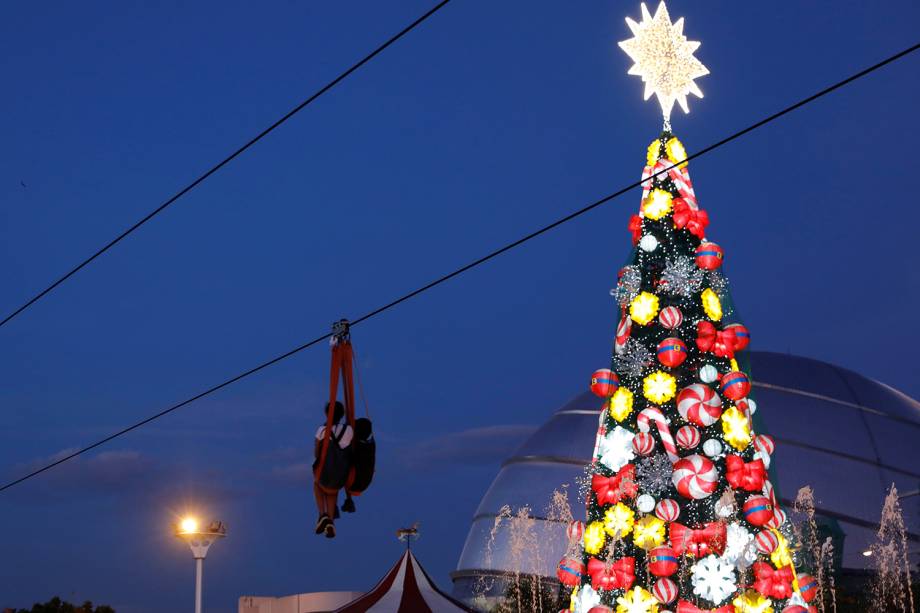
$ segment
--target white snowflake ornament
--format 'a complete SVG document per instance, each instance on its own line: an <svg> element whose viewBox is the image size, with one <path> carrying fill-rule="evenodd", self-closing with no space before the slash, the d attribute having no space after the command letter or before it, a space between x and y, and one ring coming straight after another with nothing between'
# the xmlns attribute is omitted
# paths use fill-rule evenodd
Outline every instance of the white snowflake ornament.
<svg viewBox="0 0 920 613"><path fill-rule="evenodd" d="M631 431L620 426L616 426L614 430L609 433L602 438L598 447L598 455L600 462L614 472L618 471L624 466L634 459L635 456L632 444L635 434Z"/></svg>
<svg viewBox="0 0 920 613"><path fill-rule="evenodd" d="M739 569L746 569L756 561L758 557L758 553L754 540L755 536L739 523L733 523L727 526L726 535L726 543L722 558L725 562L732 564Z"/></svg>
<svg viewBox="0 0 920 613"><path fill-rule="evenodd" d="M601 599L598 593L592 588L590 584L585 584L580 587L576 596L573 602L573 613L588 613L593 607L597 606L601 603Z"/></svg>
<svg viewBox="0 0 920 613"><path fill-rule="evenodd" d="M733 564L727 562L715 555L709 555L695 563L691 569L693 591L696 595L706 599L715 604L722 602L736 590L736 577Z"/></svg>

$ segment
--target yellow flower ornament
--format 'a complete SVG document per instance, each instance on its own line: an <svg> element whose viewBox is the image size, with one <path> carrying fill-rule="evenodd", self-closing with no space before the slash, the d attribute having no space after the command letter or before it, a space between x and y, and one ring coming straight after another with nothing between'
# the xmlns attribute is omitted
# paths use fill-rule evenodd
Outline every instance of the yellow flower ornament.
<svg viewBox="0 0 920 613"><path fill-rule="evenodd" d="M757 591L749 589L743 592L732 601L734 607L735 613L774 613L771 600L765 597Z"/></svg>
<svg viewBox="0 0 920 613"><path fill-rule="evenodd" d="M657 599L649 592L641 587L637 586L627 591L624 595L617 598L617 604L616 613L658 613L659 609L659 604Z"/></svg>
<svg viewBox="0 0 920 613"><path fill-rule="evenodd" d="M701 293L701 300L704 311L709 318L714 321L720 321L723 315L722 305L718 296L712 289L708 288Z"/></svg>
<svg viewBox="0 0 920 613"><path fill-rule="evenodd" d="M722 413L721 420L724 440L737 450L742 452L751 442L752 438L750 430L748 418L736 407L734 406Z"/></svg>
<svg viewBox="0 0 920 613"><path fill-rule="evenodd" d="M632 412L634 399L634 393L624 386L620 386L611 398L608 404L608 410L610 415L618 422L622 422Z"/></svg>
<svg viewBox="0 0 920 613"><path fill-rule="evenodd" d="M634 513L632 509L620 502L605 511L603 526L607 534L614 538L621 538L629 534L633 528L634 522Z"/></svg>
<svg viewBox="0 0 920 613"><path fill-rule="evenodd" d="M682 168L688 164L684 161L687 157L687 153L683 145L676 137L673 137L668 140L665 146L666 150L666 154L669 160L674 163L681 162L677 167Z"/></svg>
<svg viewBox="0 0 920 613"><path fill-rule="evenodd" d="M654 294L642 291L630 302L630 316L632 321L641 325L646 325L657 317L659 309L659 298Z"/></svg>
<svg viewBox="0 0 920 613"><path fill-rule="evenodd" d="M644 217L654 220L659 220L672 211L672 195L668 191L656 188L651 190L642 204L641 210Z"/></svg>
<svg viewBox="0 0 920 613"><path fill-rule="evenodd" d="M595 555L602 550L606 542L606 534L604 524L598 520L590 523L586 528L583 535L584 549L588 554Z"/></svg>
<svg viewBox="0 0 920 613"><path fill-rule="evenodd" d="M659 404L666 402L676 395L676 379L671 375L662 371L657 371L645 377L643 384L643 395L652 402Z"/></svg>
<svg viewBox="0 0 920 613"><path fill-rule="evenodd" d="M665 525L663 521L657 517L652 515L648 515L635 522L633 529L633 538L635 545L647 551L662 544L665 539Z"/></svg>

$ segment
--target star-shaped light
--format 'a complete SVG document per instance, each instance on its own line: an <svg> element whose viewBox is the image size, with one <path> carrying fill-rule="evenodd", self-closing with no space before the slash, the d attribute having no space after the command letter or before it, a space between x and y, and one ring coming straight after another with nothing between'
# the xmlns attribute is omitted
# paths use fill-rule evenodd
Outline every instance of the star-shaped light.
<svg viewBox="0 0 920 613"><path fill-rule="evenodd" d="M688 113L687 95L692 93L702 99L703 93L693 80L708 74L708 70L693 54L701 44L697 41L689 41L683 33L683 17L672 23L664 1L659 4L654 17L650 14L645 4L641 3L642 21L638 23L627 17L625 21L635 37L618 43L634 62L627 74L640 76L645 85L644 99L648 99L655 93L661 106L666 125L675 101Z"/></svg>

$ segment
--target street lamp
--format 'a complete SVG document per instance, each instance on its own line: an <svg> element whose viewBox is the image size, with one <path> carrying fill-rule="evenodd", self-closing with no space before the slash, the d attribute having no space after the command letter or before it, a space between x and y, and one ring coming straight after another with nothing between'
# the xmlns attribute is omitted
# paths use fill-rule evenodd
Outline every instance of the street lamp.
<svg viewBox="0 0 920 613"><path fill-rule="evenodd" d="M218 539L226 536L226 527L221 521L212 521L204 527L196 517L188 516L179 521L175 528L176 536L186 542L190 547L196 562L195 613L202 613L202 584L203 562L211 545Z"/></svg>

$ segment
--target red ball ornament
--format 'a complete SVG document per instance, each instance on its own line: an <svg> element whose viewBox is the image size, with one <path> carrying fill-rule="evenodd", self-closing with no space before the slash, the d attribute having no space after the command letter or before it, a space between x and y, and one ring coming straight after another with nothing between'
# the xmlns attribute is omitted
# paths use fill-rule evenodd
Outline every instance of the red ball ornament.
<svg viewBox="0 0 920 613"><path fill-rule="evenodd" d="M664 605L672 602L676 599L678 592L678 588L676 584L673 580L666 578L661 578L653 585L652 592L653 596Z"/></svg>
<svg viewBox="0 0 920 613"><path fill-rule="evenodd" d="M668 329L674 329L680 326L683 320L683 316L681 310L675 306L669 306L662 309L659 314L659 323L664 327Z"/></svg>
<svg viewBox="0 0 920 613"><path fill-rule="evenodd" d="M688 354L687 348L684 342L680 339L675 337L670 337L660 342L657 349L657 356L659 361L664 365L671 368L677 367L687 358Z"/></svg>
<svg viewBox="0 0 920 613"><path fill-rule="evenodd" d="M672 499L663 499L656 504L655 511L655 515L660 519L667 522L673 522L679 517L680 511L679 503Z"/></svg>
<svg viewBox="0 0 920 613"><path fill-rule="evenodd" d="M741 324L736 323L734 324L730 324L724 327L724 331L728 331L733 330L735 338L734 350L738 351L746 349L750 342L750 334L747 328Z"/></svg>
<svg viewBox="0 0 920 613"><path fill-rule="evenodd" d="M751 496L744 504L742 509L745 520L751 524L757 526L763 526L770 522L774 516L774 510L773 505L767 496Z"/></svg>
<svg viewBox="0 0 920 613"><path fill-rule="evenodd" d="M761 530L755 537L755 546L760 553L767 555L773 552L778 545L778 539L775 533L769 530Z"/></svg>
<svg viewBox="0 0 920 613"><path fill-rule="evenodd" d="M586 571L585 565L580 560L573 557L565 557L558 563L557 570L557 577L562 584L571 587L579 585Z"/></svg>
<svg viewBox="0 0 920 613"><path fill-rule="evenodd" d="M743 372L737 371L731 371L723 376L720 385L720 392L726 397L732 400L738 400L745 397L749 394L751 387L750 380Z"/></svg>
<svg viewBox="0 0 920 613"><path fill-rule="evenodd" d="M723 251L721 247L712 242L704 241L700 245L696 250L696 263L698 267L707 270L714 270L718 268L722 265L723 255Z"/></svg>
<svg viewBox="0 0 920 613"><path fill-rule="evenodd" d="M676 436L676 441L678 445L686 449L692 449L699 445L701 440L701 436L698 429L693 426L686 425L677 430Z"/></svg>
<svg viewBox="0 0 920 613"><path fill-rule="evenodd" d="M612 609L604 605L598 605L589 609L588 613L612 613Z"/></svg>
<svg viewBox="0 0 920 613"><path fill-rule="evenodd" d="M797 577L800 593L806 602L811 602L817 594L818 586L817 580L813 576L803 573L799 573Z"/></svg>
<svg viewBox="0 0 920 613"><path fill-rule="evenodd" d="M602 398L606 398L612 396L619 386L619 381L618 376L609 369L599 369L594 372L591 379L590 389L596 395Z"/></svg>
<svg viewBox="0 0 920 613"><path fill-rule="evenodd" d="M650 433L639 432L633 437L632 444L635 453L641 456L646 456L651 454L655 446L655 441Z"/></svg>
<svg viewBox="0 0 920 613"><path fill-rule="evenodd" d="M809 609L805 607L798 605L791 605L782 609L782 613L809 613Z"/></svg>
<svg viewBox="0 0 920 613"><path fill-rule="evenodd" d="M580 541L583 536L585 528L584 522L577 520L572 520L567 527L567 536L570 542L573 543Z"/></svg>
<svg viewBox="0 0 920 613"><path fill-rule="evenodd" d="M654 576L665 577L670 576L677 572L679 558L677 553L673 548L666 546L662 546L651 549L648 554L649 570Z"/></svg>

